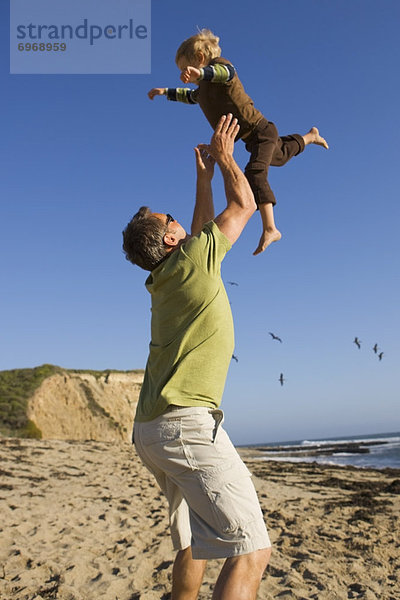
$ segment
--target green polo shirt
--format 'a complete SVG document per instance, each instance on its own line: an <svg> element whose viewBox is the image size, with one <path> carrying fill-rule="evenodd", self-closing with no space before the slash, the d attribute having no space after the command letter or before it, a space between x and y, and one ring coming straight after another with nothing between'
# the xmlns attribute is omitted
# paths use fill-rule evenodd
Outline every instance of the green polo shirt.
<svg viewBox="0 0 400 600"><path fill-rule="evenodd" d="M230 242L214 222L207 223L200 234L189 239L176 250L150 274L146 281L146 288L150 292L152 301L151 338L149 354L135 418L139 422L152 420L164 412L172 404L186 407L193 406L219 407L234 346L233 322L229 301L221 278L220 267L225 254L231 247Z"/></svg>

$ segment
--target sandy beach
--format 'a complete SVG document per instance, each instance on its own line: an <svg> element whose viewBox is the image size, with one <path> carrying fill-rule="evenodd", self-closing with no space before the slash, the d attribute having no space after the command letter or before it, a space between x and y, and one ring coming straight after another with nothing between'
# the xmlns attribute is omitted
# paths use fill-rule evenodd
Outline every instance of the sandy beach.
<svg viewBox="0 0 400 600"><path fill-rule="evenodd" d="M127 444L33 440L2 438L0 442L0 600L35 600L46 599L69 600L168 600L169 595L173 554L169 537L166 504L155 483L137 458L134 448ZM258 599L335 600L362 598L368 600L400 600L400 470L361 470L302 463L259 462L254 458L250 449L239 449L252 472L273 545L273 555L259 591ZM199 598L205 600L211 597L213 584L223 561L210 561Z"/></svg>

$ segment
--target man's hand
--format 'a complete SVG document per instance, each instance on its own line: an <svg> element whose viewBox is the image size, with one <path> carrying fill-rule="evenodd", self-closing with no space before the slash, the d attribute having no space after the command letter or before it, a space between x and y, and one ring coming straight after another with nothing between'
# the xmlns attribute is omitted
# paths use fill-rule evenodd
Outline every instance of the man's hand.
<svg viewBox="0 0 400 600"><path fill-rule="evenodd" d="M155 96L160 95L165 95L166 91L166 88L152 88L148 93L148 95L149 99L153 100Z"/></svg>
<svg viewBox="0 0 400 600"><path fill-rule="evenodd" d="M200 70L196 68L191 66L187 66L181 73L180 78L183 83L193 83L197 82L201 74Z"/></svg>
<svg viewBox="0 0 400 600"><path fill-rule="evenodd" d="M204 150L214 158L218 164L224 180L225 192L227 203L226 209L214 219L216 225L232 244L236 242L246 224L256 208L253 194L246 178L233 157L234 142L239 130L237 119L233 118L232 114L221 116L209 145L201 144L197 147Z"/></svg>
<svg viewBox="0 0 400 600"><path fill-rule="evenodd" d="M195 149L196 161L197 178L209 181L211 181L213 176L214 172L215 159L204 149L200 149L196 147Z"/></svg>
<svg viewBox="0 0 400 600"><path fill-rule="evenodd" d="M228 157L232 157L234 148L235 139L239 131L239 127L237 119L235 118L230 113L227 115L223 115L220 119L217 125L209 145L202 144L197 145L199 149L204 150L214 158L219 163Z"/></svg>

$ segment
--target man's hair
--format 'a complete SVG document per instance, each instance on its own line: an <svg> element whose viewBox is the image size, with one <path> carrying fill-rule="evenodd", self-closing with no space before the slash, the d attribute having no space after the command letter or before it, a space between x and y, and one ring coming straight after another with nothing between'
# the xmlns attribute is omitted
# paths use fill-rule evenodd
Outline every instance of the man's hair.
<svg viewBox="0 0 400 600"><path fill-rule="evenodd" d="M206 60L210 61L214 58L221 56L221 49L219 45L219 37L215 36L209 29L201 29L198 33L185 40L179 47L177 51L175 60L177 65L181 58L185 58L189 61L195 60L197 53L201 51L205 56Z"/></svg>
<svg viewBox="0 0 400 600"><path fill-rule="evenodd" d="M145 270L151 271L157 267L166 257L168 253L163 239L166 232L166 226L156 217L152 216L151 210L143 205L133 217L123 232L123 249L127 260Z"/></svg>

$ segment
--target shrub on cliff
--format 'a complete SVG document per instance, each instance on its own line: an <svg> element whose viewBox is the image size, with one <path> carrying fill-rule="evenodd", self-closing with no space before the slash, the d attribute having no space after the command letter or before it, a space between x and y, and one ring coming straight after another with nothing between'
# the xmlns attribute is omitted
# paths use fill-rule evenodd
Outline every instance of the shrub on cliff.
<svg viewBox="0 0 400 600"><path fill-rule="evenodd" d="M27 416L27 410L28 400L45 379L58 372L63 370L53 365L46 364L44 365L30 369L16 369L0 372L0 434L6 436L41 438L41 433L34 423L29 420Z"/></svg>

